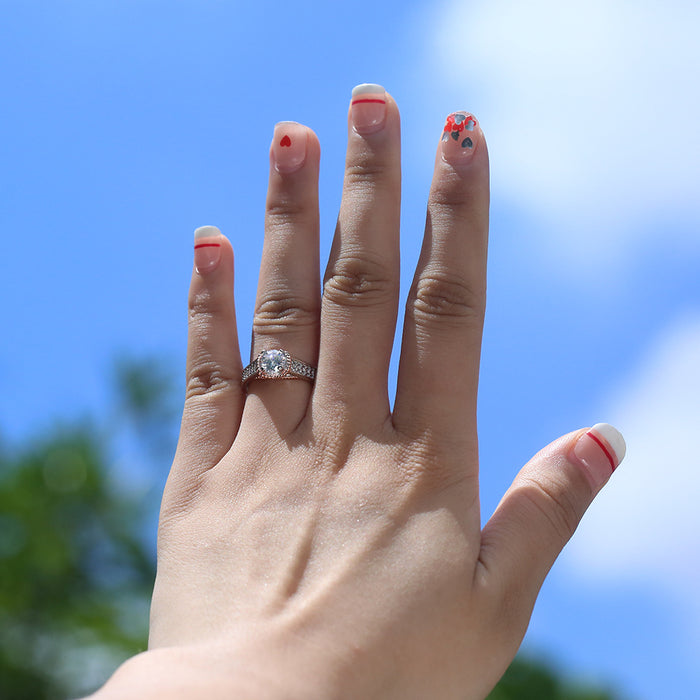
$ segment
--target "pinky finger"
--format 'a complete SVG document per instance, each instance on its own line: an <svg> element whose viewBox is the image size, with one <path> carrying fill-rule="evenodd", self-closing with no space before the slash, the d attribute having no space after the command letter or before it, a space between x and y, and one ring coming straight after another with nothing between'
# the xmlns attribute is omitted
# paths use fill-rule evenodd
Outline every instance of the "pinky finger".
<svg viewBox="0 0 700 700"><path fill-rule="evenodd" d="M186 378L187 388L178 451L173 470L182 470L195 476L215 465L231 447L240 423L244 399L241 384L242 367L237 332L233 288L233 252L230 243L215 226L206 226L195 230L194 266L189 295L188 344Z"/></svg>

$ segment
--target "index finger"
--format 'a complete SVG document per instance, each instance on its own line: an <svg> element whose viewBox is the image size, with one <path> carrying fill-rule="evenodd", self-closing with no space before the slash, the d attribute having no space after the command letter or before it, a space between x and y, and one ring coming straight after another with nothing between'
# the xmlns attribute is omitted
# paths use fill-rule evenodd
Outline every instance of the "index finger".
<svg viewBox="0 0 700 700"><path fill-rule="evenodd" d="M428 206L425 235L421 254L407 302L395 407L393 418L395 427L410 437L432 435L436 440L465 441L476 447L476 404L486 289L486 269L489 203L489 174L486 141L476 118L468 112L457 112L448 116L440 139Z"/></svg>

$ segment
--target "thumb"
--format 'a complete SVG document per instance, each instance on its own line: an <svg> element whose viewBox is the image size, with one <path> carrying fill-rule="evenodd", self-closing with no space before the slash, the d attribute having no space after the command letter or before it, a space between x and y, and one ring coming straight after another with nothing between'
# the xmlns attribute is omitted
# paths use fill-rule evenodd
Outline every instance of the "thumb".
<svg viewBox="0 0 700 700"><path fill-rule="evenodd" d="M518 474L491 518L483 529L480 558L487 572L504 586L504 594L511 600L525 596L528 606L532 606L544 579L557 557L573 534L589 505L623 459L626 449L622 435L611 424L599 423L592 427L563 436L539 452Z"/></svg>

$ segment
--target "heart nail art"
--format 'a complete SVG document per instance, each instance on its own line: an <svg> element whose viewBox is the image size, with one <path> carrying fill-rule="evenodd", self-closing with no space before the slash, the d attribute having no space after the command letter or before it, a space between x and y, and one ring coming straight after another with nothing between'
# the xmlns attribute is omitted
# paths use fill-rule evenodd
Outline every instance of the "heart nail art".
<svg viewBox="0 0 700 700"><path fill-rule="evenodd" d="M477 149L480 136L477 120L470 112L460 112L451 113L446 119L441 138L442 155L444 159L454 165L466 164Z"/></svg>
<svg viewBox="0 0 700 700"><path fill-rule="evenodd" d="M290 121L284 121L277 124L273 135L271 153L275 169L279 172L285 174L294 172L302 166L306 159L307 137L307 128L298 123Z"/></svg>
<svg viewBox="0 0 700 700"><path fill-rule="evenodd" d="M460 113L458 112L450 115L447 117L443 132L443 140L447 140L450 137L459 142L461 133L466 129L468 131L473 131L476 123L474 117L467 113ZM461 141L461 147L466 148L473 148L473 142L471 138L467 137Z"/></svg>

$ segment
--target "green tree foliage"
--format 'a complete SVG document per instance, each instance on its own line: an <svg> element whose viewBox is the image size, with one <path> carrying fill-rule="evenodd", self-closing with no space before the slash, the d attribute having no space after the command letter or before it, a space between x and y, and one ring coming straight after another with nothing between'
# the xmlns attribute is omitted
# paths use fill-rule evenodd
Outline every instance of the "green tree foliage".
<svg viewBox="0 0 700 700"><path fill-rule="evenodd" d="M117 392L112 410L100 422L74 422L12 448L0 446L0 697L4 700L63 700L93 692L125 658L146 649L149 601L154 577L154 525L161 489L134 489L127 475L112 468L115 455L137 448L147 455L144 463L165 469L174 449L177 411L170 380L161 362L126 359L116 363ZM489 700L612 700L612 696L601 691L577 689L558 676L551 668L529 661L516 660Z"/></svg>
<svg viewBox="0 0 700 700"><path fill-rule="evenodd" d="M564 677L543 662L523 657L517 657L495 689L489 695L487 700L615 700L615 696L604 690L576 683Z"/></svg>
<svg viewBox="0 0 700 700"><path fill-rule="evenodd" d="M147 602L154 578L154 560L140 537L145 505L139 498L119 491L110 479L102 447L95 442L93 429L74 426L36 440L13 452L0 454L0 674L3 698L40 700L63 697L88 690L104 672L104 667L146 647Z"/></svg>

